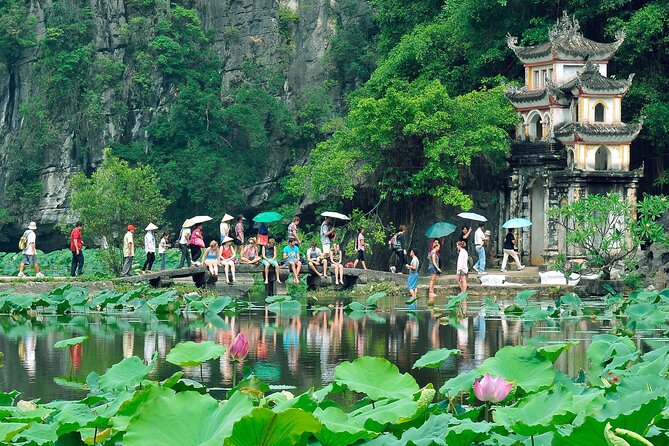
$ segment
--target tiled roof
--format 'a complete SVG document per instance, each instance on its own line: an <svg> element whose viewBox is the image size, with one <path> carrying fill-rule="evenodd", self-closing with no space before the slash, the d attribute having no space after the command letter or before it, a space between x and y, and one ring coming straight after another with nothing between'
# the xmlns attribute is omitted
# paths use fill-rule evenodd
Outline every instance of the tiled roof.
<svg viewBox="0 0 669 446"><path fill-rule="evenodd" d="M626 92L630 85L634 74L630 75L629 79L623 80L613 79L601 75L601 74L596 66L588 62L581 73L578 74L577 77L566 83L559 88L566 92L576 87L580 87L592 91L615 91Z"/></svg>
<svg viewBox="0 0 669 446"><path fill-rule="evenodd" d="M575 134L592 137L596 136L607 137L628 136L635 137L641 129L643 121L631 124L627 123L612 124L596 123L587 124L579 123L570 123L554 129L554 134L556 138L565 137Z"/></svg>
<svg viewBox="0 0 669 446"><path fill-rule="evenodd" d="M526 102L539 100L545 97L546 92L546 88L535 90L530 90L525 86L520 88L511 86L505 90L505 94L507 98L511 101L516 102Z"/></svg>

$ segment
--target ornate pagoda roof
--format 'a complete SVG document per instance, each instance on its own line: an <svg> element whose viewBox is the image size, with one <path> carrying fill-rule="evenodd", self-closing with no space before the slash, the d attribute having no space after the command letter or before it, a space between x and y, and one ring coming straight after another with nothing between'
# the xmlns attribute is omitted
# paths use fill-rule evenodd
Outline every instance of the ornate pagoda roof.
<svg viewBox="0 0 669 446"><path fill-rule="evenodd" d="M609 43L600 43L584 37L580 30L580 26L576 18L570 18L565 11L562 18L558 19L556 24L549 32L549 41L534 46L517 46L518 38L507 35L507 43L509 47L523 63L528 63L548 61L555 59L562 60L606 60L610 59L622 43L625 37L623 32L617 33L615 42Z"/></svg>
<svg viewBox="0 0 669 446"><path fill-rule="evenodd" d="M562 91L567 92L575 90L580 90L589 93L602 93L625 94L628 90L632 82L634 76L634 72L625 80L612 79L601 75L598 67L589 62L585 66L582 71L578 73L576 77L559 87Z"/></svg>
<svg viewBox="0 0 669 446"><path fill-rule="evenodd" d="M545 100L547 92L545 88L532 90L524 86L522 87L508 86L505 90L505 94L509 101L514 104L519 103L532 103Z"/></svg>
<svg viewBox="0 0 669 446"><path fill-rule="evenodd" d="M641 130L643 125L643 116L638 123L618 123L614 124L596 123L569 123L553 129L555 138L565 143L574 141L593 142L613 142L630 141L636 138Z"/></svg>

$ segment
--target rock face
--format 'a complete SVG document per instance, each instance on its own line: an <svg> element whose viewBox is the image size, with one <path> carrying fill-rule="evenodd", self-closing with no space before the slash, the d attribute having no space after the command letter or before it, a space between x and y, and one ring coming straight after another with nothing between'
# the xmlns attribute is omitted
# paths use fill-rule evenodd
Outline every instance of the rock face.
<svg viewBox="0 0 669 446"><path fill-rule="evenodd" d="M58 142L37 155L42 186L37 203L32 203L28 212L16 211L16 203L7 202L9 167L17 146L31 143L20 137L26 125L20 109L38 94L35 85L35 69L40 46L23 49L17 62L0 67L0 208L11 208L14 219L5 232L15 233L30 220L36 220L42 229L43 245L55 241L44 238L55 224L62 223L67 212L68 198L67 180L76 172L93 170L102 160L103 148L118 142L125 143L147 141L146 126L164 111L170 95L175 94L160 72L155 71L151 74L149 93L142 96L123 79L116 88L110 88L102 94L103 121L95 128L87 128L86 123L64 113L58 120ZM234 87L239 80L244 63L251 58L267 66L278 65L284 76L282 99L289 105L302 96L306 89L323 83L325 76L322 59L335 32L336 5L333 0L205 0L193 3L198 10L203 29L212 39L212 43L221 61L221 91ZM94 50L112 61L124 62L129 44L125 30L133 17L129 10L142 2L135 0L90 0L82 5L91 8ZM246 202L252 207L261 202L268 189L290 167L285 163L276 162L269 165L265 178L260 178L258 187L249 188ZM45 11L52 6L51 0L31 0L30 13L35 19L35 40L44 41L48 25L45 21ZM0 240L0 250L15 246L14 240ZM157 3L153 7L164 7Z"/></svg>

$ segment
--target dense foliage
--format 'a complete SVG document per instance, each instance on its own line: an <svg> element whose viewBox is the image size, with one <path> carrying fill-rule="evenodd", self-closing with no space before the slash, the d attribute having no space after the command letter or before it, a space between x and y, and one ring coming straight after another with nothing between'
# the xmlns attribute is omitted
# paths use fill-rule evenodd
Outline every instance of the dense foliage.
<svg viewBox="0 0 669 446"><path fill-rule="evenodd" d="M561 371L555 364L574 342L506 346L476 367L440 383L420 387L415 378L384 359L365 356L337 365L331 383L296 396L287 391L275 392L247 367L242 368L243 379L225 394L213 393L180 371L162 381L148 379L157 361L156 354L146 362L135 356L125 358L101 374L91 372L84 383L61 377L55 382L88 393L84 399L67 401L22 401L18 392L0 392L0 441L16 444L124 444L146 444L147 438L165 445L270 445L423 445L573 445L618 446L665 444L667 436L668 346L642 351L631 336L637 331L651 332L668 327L669 291L637 291L628 296L608 295L605 299L615 323L612 334L594 334L580 371L571 376ZM25 294L0 293L0 311L12 313L17 319L31 311L62 313L137 311L157 314L182 310L202 312L208 321L249 308L247 303L222 296L201 298L193 293L180 297L172 290L151 291L141 288L125 292L103 291L89 298L86 289L66 285L49 293ZM569 319L596 312L572 294L562 296L543 314L541 302L532 302L534 291L523 291L504 312L507 318L517 317L528 322L547 319ZM166 356L166 361L187 369L224 358L227 348L216 341L188 342L175 345ZM430 351L414 363L413 368L438 368L460 351L444 348ZM475 387L475 381L488 374L504 384L506 390L493 399ZM302 304L285 297L269 297L268 311L303 312ZM366 306L345 309L352 319L371 311L383 293L368 297ZM87 343L86 335L57 341L56 349ZM468 296L453 296L445 309L451 314ZM487 301L482 311L498 314L502 309Z"/></svg>

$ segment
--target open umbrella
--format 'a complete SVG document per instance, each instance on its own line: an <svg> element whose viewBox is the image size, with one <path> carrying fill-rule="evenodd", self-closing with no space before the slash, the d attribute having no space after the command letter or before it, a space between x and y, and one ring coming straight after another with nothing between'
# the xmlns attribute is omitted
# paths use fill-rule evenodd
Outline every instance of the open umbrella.
<svg viewBox="0 0 669 446"><path fill-rule="evenodd" d="M283 217L282 215L276 212L263 212L253 217L253 221L257 223L269 223L278 221L282 219Z"/></svg>
<svg viewBox="0 0 669 446"><path fill-rule="evenodd" d="M195 216L190 219L192 224L191 225L191 226L194 225L210 221L212 220L212 217L208 216Z"/></svg>
<svg viewBox="0 0 669 446"><path fill-rule="evenodd" d="M504 223L502 226L504 228L520 228L527 227L532 225L532 222L530 220L522 218L512 218Z"/></svg>
<svg viewBox="0 0 669 446"><path fill-rule="evenodd" d="M192 220L192 219L189 218L184 221L182 225L182 228L187 228L193 226L194 224Z"/></svg>
<svg viewBox="0 0 669 446"><path fill-rule="evenodd" d="M337 212L327 211L321 213L321 216L334 218L336 219L345 220L349 220L351 219L347 216Z"/></svg>
<svg viewBox="0 0 669 446"><path fill-rule="evenodd" d="M463 212L458 214L457 215L457 216L465 219L475 220L473 221L487 222L487 218L479 214L478 214L471 212Z"/></svg>
<svg viewBox="0 0 669 446"><path fill-rule="evenodd" d="M448 222L438 222L429 227L425 234L426 237L431 238L438 238L447 236L451 234L455 231L457 227L453 224Z"/></svg>

